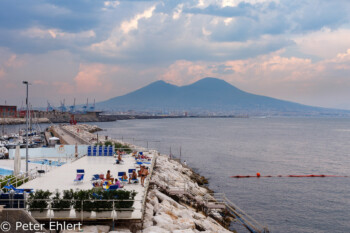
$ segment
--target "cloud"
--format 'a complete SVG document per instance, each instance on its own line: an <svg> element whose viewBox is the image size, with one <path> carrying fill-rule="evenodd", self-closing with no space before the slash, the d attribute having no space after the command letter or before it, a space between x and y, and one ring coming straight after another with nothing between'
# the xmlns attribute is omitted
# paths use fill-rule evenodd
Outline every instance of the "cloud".
<svg viewBox="0 0 350 233"><path fill-rule="evenodd" d="M101 12L104 5L103 1L91 1L77 0L73 1L67 0L55 1L33 0L19 1L21 0L5 0L1 2L0 13L0 28L15 29L21 29L33 26L34 25L51 28L58 28L65 31L80 31L89 30L98 24L99 18L97 17Z"/></svg>
<svg viewBox="0 0 350 233"><path fill-rule="evenodd" d="M0 68L0 79L5 76L5 73L4 68Z"/></svg>
<svg viewBox="0 0 350 233"><path fill-rule="evenodd" d="M57 89L56 93L61 95L64 96L62 95L73 94L74 92L74 88L70 83L66 82L54 82L52 83L55 88L57 88Z"/></svg>
<svg viewBox="0 0 350 233"><path fill-rule="evenodd" d="M161 62L170 64L176 60L222 60L242 59L276 51L293 45L291 38L301 37L325 28L335 30L350 21L347 11L350 5L347 1L340 0L339 2L312 0L307 2L299 0L295 1L260 0L240 1L167 1L163 2L153 1L48 1L50 2L28 0L17 8L14 5L19 3L15 0L1 2L0 16L12 26L0 23L0 45L7 47L16 53L46 53L50 51L65 49L81 57L83 63L128 63L132 62L154 64Z"/></svg>
<svg viewBox="0 0 350 233"><path fill-rule="evenodd" d="M14 69L19 68L22 66L23 66L24 62L23 60L18 59L17 55L9 52L9 51L0 49L0 51L4 53L4 58L3 56L1 60L0 58L0 78L6 79L5 78L5 76ZM2 60L4 61L1 61Z"/></svg>
<svg viewBox="0 0 350 233"><path fill-rule="evenodd" d="M199 63L201 62L194 63L190 61L180 60L169 66L166 72L159 77L162 80L178 85L183 85L185 84L194 82L208 75L208 70L205 64Z"/></svg>
<svg viewBox="0 0 350 233"><path fill-rule="evenodd" d="M320 30L306 35L299 35L294 37L293 39L296 43L294 49L301 51L306 54L314 55L323 59L329 59L334 57L338 54L343 52L350 48L350 40L347 39L350 38L350 29L344 29L346 28L341 29L333 30L326 28Z"/></svg>
<svg viewBox="0 0 350 233"><path fill-rule="evenodd" d="M214 17L214 19L217 23L211 25L209 29L213 32L211 38L217 41L244 41L259 38L264 35L276 35L288 33L292 33L297 34L316 31L325 27L335 29L349 21L349 17L347 13L350 8L350 3L345 1L320 1L316 0L307 2L299 1L223 1L222 4L215 3L211 4L204 8L193 7L185 9L184 12L195 14L201 14ZM228 24L225 18L230 18L232 22Z"/></svg>
<svg viewBox="0 0 350 233"><path fill-rule="evenodd" d="M129 21L126 21L122 22L121 26L121 30L126 34L130 32L131 30L135 30L138 28L138 24L139 20L143 19L147 19L151 17L152 17L153 13L154 9L155 11L156 6L152 6L144 11L143 13L139 14L138 14Z"/></svg>
<svg viewBox="0 0 350 233"><path fill-rule="evenodd" d="M94 92L99 89L103 88L103 82L102 77L105 73L105 66L101 64L95 64L85 65L81 64L79 69L79 73L77 75L74 79L75 83L76 83L77 89L79 92L88 93Z"/></svg>
<svg viewBox="0 0 350 233"><path fill-rule="evenodd" d="M350 109L350 104L346 102L350 96L348 91L350 87L348 74L350 73L350 48L346 52L340 53L330 59L314 62L310 59L293 57L283 57L283 50L266 55L262 55L254 58L213 63L214 62L194 62L182 60L174 62L161 74L158 77L171 83L179 85L187 85L205 77L217 77L225 80L241 89L252 93L318 106Z"/></svg>
<svg viewBox="0 0 350 233"><path fill-rule="evenodd" d="M58 29L53 28L49 29L43 29L36 27L32 27L20 32L20 36L37 39L57 39L55 40L63 39L67 40L68 39L77 39L81 40L87 38L92 38L96 36L96 33L92 30L87 31L83 31L76 33L74 33L64 32Z"/></svg>
<svg viewBox="0 0 350 233"><path fill-rule="evenodd" d="M23 79L32 81L33 99L39 103L47 103L39 94L58 99L62 92L68 98L85 98L92 95L99 99L104 99L126 93L158 79L164 79L177 84L186 84L207 76L222 78L249 91L308 103L337 105L343 101L349 97L345 90L349 86L347 77L349 61L347 51L350 47L349 14L350 2L345 0L332 1L314 0L307 1L247 0L131 1L123 1L63 0L59 1L29 0L25 1L13 0L5 0L0 2L0 78L3 83L20 85ZM10 92L2 85L0 94L15 99L23 98Z"/></svg>
<svg viewBox="0 0 350 233"><path fill-rule="evenodd" d="M46 86L50 84L46 81L42 80L35 80L31 83L33 83L33 85L39 85Z"/></svg>

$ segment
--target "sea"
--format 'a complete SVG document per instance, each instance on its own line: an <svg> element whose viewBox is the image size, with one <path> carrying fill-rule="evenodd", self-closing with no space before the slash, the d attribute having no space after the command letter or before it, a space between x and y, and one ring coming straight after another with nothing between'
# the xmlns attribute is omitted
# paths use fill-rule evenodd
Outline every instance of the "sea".
<svg viewBox="0 0 350 233"><path fill-rule="evenodd" d="M157 149L164 154L171 154L184 161L202 175L209 179L209 188L219 193L225 193L230 200L263 225L267 226L270 232L296 232L300 233L317 232L326 232L339 233L350 232L350 177L293 177L247 178L237 179L230 176L243 175L255 175L259 172L263 176L277 176L321 174L325 175L350 176L350 119L340 118L182 118L176 119L123 120L114 122L93 123L105 130L98 134L120 139L140 146ZM231 227L239 232L248 232L236 223Z"/></svg>
<svg viewBox="0 0 350 233"><path fill-rule="evenodd" d="M270 232L342 232L350 232L350 177L293 177L249 178L237 179L230 176L243 175L255 175L259 172L263 176L269 175L274 176L303 175L316 174L344 176L350 176L350 119L338 118L184 118L178 119L129 120L97 124L106 131L100 133L145 147L154 148L165 154L172 154L183 161L209 179L209 187L216 192L225 194L230 200L263 225L267 226ZM241 227L235 229L239 232L243 231Z"/></svg>

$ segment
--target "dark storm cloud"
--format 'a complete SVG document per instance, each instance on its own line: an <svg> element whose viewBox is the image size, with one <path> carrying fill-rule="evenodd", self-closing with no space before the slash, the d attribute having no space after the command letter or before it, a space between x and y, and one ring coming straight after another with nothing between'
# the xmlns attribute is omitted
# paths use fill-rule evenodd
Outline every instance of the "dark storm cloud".
<svg viewBox="0 0 350 233"><path fill-rule="evenodd" d="M204 9L196 8L186 9L185 12L196 14L201 14L211 16L217 16L227 18L234 18L233 23L224 24L223 22L211 27L213 33L211 38L216 41L240 41L253 40L265 35L270 35L302 33L319 30L324 27L332 28L336 28L345 23L349 23L349 17L348 12L350 8L350 2L346 1L325 1L319 0L305 1L297 0L295 1L281 1L278 3L272 2L268 2L252 4L243 2L234 7L221 7L217 5L210 5Z"/></svg>
<svg viewBox="0 0 350 233"><path fill-rule="evenodd" d="M101 13L101 9L103 6L103 1L85 0L73 0L75 1L68 0L52 1L36 0L1 0L0 15L0 28L15 29L23 29L34 25L49 28L59 28L66 31L74 32L91 29L98 24L100 18L96 16Z"/></svg>

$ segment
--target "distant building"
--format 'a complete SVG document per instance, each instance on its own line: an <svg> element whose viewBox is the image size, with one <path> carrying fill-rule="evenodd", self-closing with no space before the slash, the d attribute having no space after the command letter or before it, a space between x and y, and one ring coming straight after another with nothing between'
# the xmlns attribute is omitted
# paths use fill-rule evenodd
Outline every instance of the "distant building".
<svg viewBox="0 0 350 233"><path fill-rule="evenodd" d="M7 118L17 117L17 106L1 105L0 106L0 117Z"/></svg>

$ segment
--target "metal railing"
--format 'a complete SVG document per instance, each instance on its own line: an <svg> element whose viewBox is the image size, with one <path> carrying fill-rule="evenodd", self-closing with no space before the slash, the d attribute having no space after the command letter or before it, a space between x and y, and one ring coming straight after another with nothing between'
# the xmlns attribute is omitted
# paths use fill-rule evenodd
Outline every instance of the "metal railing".
<svg viewBox="0 0 350 233"><path fill-rule="evenodd" d="M17 188L19 186L25 183L38 177L40 173L37 171L42 170L46 172L44 173L47 173L56 168L60 166L55 166L47 164L39 164L38 162L38 166L42 166L39 168L37 167L30 170L28 172L24 172L20 174L13 176L10 177L12 178L5 179L5 177L0 181L3 182L7 181L6 185L12 185ZM77 158L73 158L69 160L70 159L66 158L66 163L75 161L76 160L80 158L81 157ZM3 186L0 190L5 192L5 188ZM32 161L35 161L36 159L40 159L39 157Z"/></svg>
<svg viewBox="0 0 350 233"><path fill-rule="evenodd" d="M17 188L19 186L37 177L38 175L38 173L36 169L32 169L27 172L25 172L21 174L14 176L8 179L2 179L2 182L7 182L6 185L12 185ZM4 187L2 187L1 190L2 191L4 192L6 188Z"/></svg>
<svg viewBox="0 0 350 233"><path fill-rule="evenodd" d="M242 223L247 229L253 233L265 233L269 232L268 227L264 226L259 223L252 217L246 213L238 207L233 202L228 199L224 193L215 193L211 194L207 193L204 193L199 190L190 188L189 181L183 180L176 180L164 179L168 186L167 188L170 193L172 192L174 193L179 192L188 193L194 197L198 195L203 196L204 203L203 203L206 208L211 209L226 209ZM180 186L175 184L175 182L178 184L180 183Z"/></svg>
<svg viewBox="0 0 350 233"><path fill-rule="evenodd" d="M115 220L122 219L132 219L132 213L139 211L142 215L142 208L133 207L135 204L135 202L142 202L142 199L128 199L124 200L110 199L103 200L95 199L73 200L69 199L61 199L58 201L66 201L72 203L69 208L53 208L54 199L34 199L32 200L28 199L25 193L23 199L16 199L12 198L6 199L0 199L1 202L7 202L10 208L17 208L24 209L31 214L33 218L48 219L56 218L73 219L80 219L81 221L89 219L111 219ZM44 208L31 208L30 205L31 202L44 202L47 206ZM117 208L116 205L119 202L134 202L130 208ZM107 208L98 208L98 202L109 203ZM60 212L65 211L69 212L64 216L55 214L56 212ZM74 208L75 202L81 202L79 208L76 209ZM84 203L89 203L89 207L84 207ZM90 204L97 204L97 207ZM100 213L104 213L101 216Z"/></svg>
<svg viewBox="0 0 350 233"><path fill-rule="evenodd" d="M142 212L142 219L143 221L146 207L146 200L148 193L150 181L152 176L154 167L156 163L157 158L158 156L156 151L153 151L154 156L153 156L151 165L149 173L149 177L147 178L145 182L146 182L145 187L144 186L145 190L144 195L142 201L141 214Z"/></svg>

